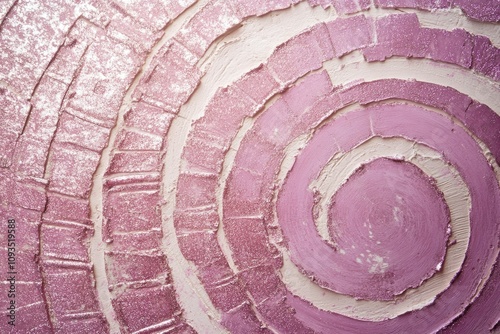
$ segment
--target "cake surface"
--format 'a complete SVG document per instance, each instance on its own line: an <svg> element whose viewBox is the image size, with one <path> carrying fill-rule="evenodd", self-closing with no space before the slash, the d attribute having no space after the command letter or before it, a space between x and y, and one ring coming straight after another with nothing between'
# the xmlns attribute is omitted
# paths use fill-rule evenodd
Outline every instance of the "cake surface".
<svg viewBox="0 0 500 334"><path fill-rule="evenodd" d="M0 3L0 240L0 308L0 333L441 333L496 333L500 331L500 270L498 262L500 239L500 5L498 0L126 0L5 0Z"/></svg>

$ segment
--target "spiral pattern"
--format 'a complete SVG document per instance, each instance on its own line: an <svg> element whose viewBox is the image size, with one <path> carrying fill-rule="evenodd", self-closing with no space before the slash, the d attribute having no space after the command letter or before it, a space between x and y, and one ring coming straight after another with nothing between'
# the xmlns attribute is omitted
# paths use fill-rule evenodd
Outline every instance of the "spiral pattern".
<svg viewBox="0 0 500 334"><path fill-rule="evenodd" d="M149 1L101 0L63 1L8 0L0 5L0 134L0 217L16 220L16 325L0 322L1 333L494 333L499 327L500 165L500 37L500 7L495 0L313 0L239 1L193 0ZM0 294L7 295L11 285L7 280L0 285ZM2 259L8 257L8 247L1 244ZM8 240L5 228L0 238Z"/></svg>

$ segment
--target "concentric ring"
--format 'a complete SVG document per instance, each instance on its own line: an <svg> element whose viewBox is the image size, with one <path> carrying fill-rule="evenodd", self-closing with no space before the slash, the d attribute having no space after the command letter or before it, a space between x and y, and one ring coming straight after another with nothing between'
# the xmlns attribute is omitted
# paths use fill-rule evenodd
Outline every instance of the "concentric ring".
<svg viewBox="0 0 500 334"><path fill-rule="evenodd" d="M59 0L51 4L8 0L0 5L0 193L0 217L17 222L16 327L0 322L0 332L87 333L459 333L489 333L498 329L500 209L500 94L499 8L495 1L319 0L242 1L204 0L141 1ZM0 293L5 296L13 284L3 282Z"/></svg>

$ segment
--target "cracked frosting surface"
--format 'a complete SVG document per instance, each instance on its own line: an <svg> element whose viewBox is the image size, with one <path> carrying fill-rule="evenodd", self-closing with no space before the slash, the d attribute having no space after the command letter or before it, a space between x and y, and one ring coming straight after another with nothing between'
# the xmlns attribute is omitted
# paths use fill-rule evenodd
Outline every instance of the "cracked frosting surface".
<svg viewBox="0 0 500 334"><path fill-rule="evenodd" d="M0 215L0 274L1 333L495 333L499 330L500 158L500 6L495 0L231 0L93 0L67 1L5 0L0 3Z"/></svg>

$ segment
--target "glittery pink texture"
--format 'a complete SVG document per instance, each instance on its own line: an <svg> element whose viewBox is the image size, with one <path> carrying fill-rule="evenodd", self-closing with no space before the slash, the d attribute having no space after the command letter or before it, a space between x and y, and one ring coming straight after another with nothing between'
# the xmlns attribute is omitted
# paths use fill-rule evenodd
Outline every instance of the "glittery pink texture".
<svg viewBox="0 0 500 334"><path fill-rule="evenodd" d="M468 32L458 29L451 31L445 31L433 29L420 28L416 15L412 14L404 15L393 15L376 20L378 43L372 47L366 48L363 52L367 61L379 61L394 56L400 56L422 58L428 58L444 62L458 65L465 68L470 68L472 65L472 52L474 45L472 37ZM461 45L461 48L454 48L453 45Z"/></svg>
<svg viewBox="0 0 500 334"><path fill-rule="evenodd" d="M119 136L119 142L118 146L120 150L150 151L160 151L162 144L162 137L145 133L140 133L126 130L122 130Z"/></svg>
<svg viewBox="0 0 500 334"><path fill-rule="evenodd" d="M196 169L210 173L215 173L217 174L221 172L223 162L226 150L218 145L215 145L208 141L195 137L188 141L188 144L184 147L183 156L187 164L187 169Z"/></svg>
<svg viewBox="0 0 500 334"><path fill-rule="evenodd" d="M262 178L262 174L249 171L239 168L235 168L232 172L228 179L228 185L224 195L228 199L228 203L224 206L225 216L229 217L248 216L258 215L264 210L264 205L261 201L263 197L264 188L266 184Z"/></svg>
<svg viewBox="0 0 500 334"><path fill-rule="evenodd" d="M369 61L381 61L393 55L410 57L417 53L417 56L425 52L426 49L422 50L420 45L415 45L414 41L418 40L420 26L416 14L407 14L405 15L391 15L377 19L375 23L378 43L374 46L368 48L363 51L365 58Z"/></svg>
<svg viewBox="0 0 500 334"><path fill-rule="evenodd" d="M235 160L235 165L243 169L251 172L258 173L266 169L266 168L271 162L274 166L278 155L275 151L276 146L259 137L253 137L251 141L248 137L241 142L239 150L242 154L238 154Z"/></svg>
<svg viewBox="0 0 500 334"><path fill-rule="evenodd" d="M464 123L486 144L493 154L498 164L500 160L500 131L498 131L500 124L500 116L492 111L490 108L477 102L473 102L466 110Z"/></svg>
<svg viewBox="0 0 500 334"><path fill-rule="evenodd" d="M242 291L240 283L237 279L234 280L221 282L217 282L214 286L208 285L206 290L215 306L224 312L227 312L241 305L247 301L247 296L244 291Z"/></svg>
<svg viewBox="0 0 500 334"><path fill-rule="evenodd" d="M278 47L270 58L267 64L268 68L284 83L289 83L292 79L303 75L309 72L320 68L322 61L331 57L331 50L326 49L328 46L324 44L323 40L326 32L323 25L317 25L308 31L293 38ZM308 49L308 53L303 51Z"/></svg>
<svg viewBox="0 0 500 334"><path fill-rule="evenodd" d="M180 190L177 195L177 207L181 209L200 207L202 207L215 204L215 196L214 191L217 185L217 177L214 175L201 175L184 173L179 176L179 188Z"/></svg>
<svg viewBox="0 0 500 334"><path fill-rule="evenodd" d="M23 317L24 321L15 326L17 330L26 332L35 328L41 331L50 332L50 323L47 317L46 310L43 300L44 294L42 291L41 284L37 276L36 282L28 282L25 284L20 284L16 286L19 298L19 303L27 307L17 310L16 317ZM5 295L7 295L8 288L6 282L2 282L0 286L0 292Z"/></svg>
<svg viewBox="0 0 500 334"><path fill-rule="evenodd" d="M219 222L219 216L214 207L204 209L184 210L177 210L174 214L174 223L177 231L192 231L211 230L215 231L217 229Z"/></svg>
<svg viewBox="0 0 500 334"><path fill-rule="evenodd" d="M336 193L332 199L329 217L329 229L330 237L337 247L345 252L343 258L349 262L358 264L358 270L370 274L365 279L358 281L358 285L371 288L362 292L367 299L387 299L411 286L417 287L423 279L431 277L444 258L447 240L447 230L450 219L448 209L440 193L433 184L434 180L429 179L422 171L410 163L385 159L378 159L359 168ZM411 268L406 267L409 262L413 264ZM340 266L344 261L336 261ZM357 249L350 249L354 244ZM425 252L425 256L420 255Z"/></svg>
<svg viewBox="0 0 500 334"><path fill-rule="evenodd" d="M122 253L127 253L131 248L138 252L143 252L153 250L159 250L161 247L161 241L162 233L158 231L150 230L146 231L127 231L126 234L119 233L115 233L110 236L111 237L113 250L114 251ZM167 270L165 268L164 274Z"/></svg>
<svg viewBox="0 0 500 334"><path fill-rule="evenodd" d="M217 237L213 231L207 232L195 232L182 235L178 237L180 249L186 254L186 259L200 265L208 265L215 262L220 259L223 259L223 254L216 242Z"/></svg>
<svg viewBox="0 0 500 334"><path fill-rule="evenodd" d="M406 107L395 106L387 108L382 107L373 109L372 117L375 135L393 136L396 128L410 138L418 141L423 140L428 144L437 147L448 147L445 151L450 153L446 156L453 162L457 164L469 184L479 188L485 187L488 181L478 175L484 175L488 178L493 177L484 158L473 159L467 160L466 166L458 159L465 154L477 155L477 148L464 132L455 128L453 133L444 137L430 136L429 130L436 126L442 127L453 126L446 122L439 124L439 115L435 116L429 112L420 115L403 111ZM468 288L453 286L448 289L435 304L422 312L428 312L435 316L439 313L451 312L446 306L465 295L472 293L477 273L466 271L459 276L460 283L467 284ZM337 328L340 318L321 312L315 311L302 301L292 297L290 301L295 308L299 318L308 323L315 323L314 328ZM493 202L499 200L497 189L491 198L478 197L482 190L477 189L473 191L473 209L476 205L477 210L472 213L472 226L473 230L483 231L484 224L490 225L495 224L494 213L485 211L480 208L484 200L492 202L488 206L497 206ZM479 240L491 240L491 235L485 234L481 237L477 236L471 239L474 245L473 259L467 260L472 262L476 261L483 262L487 253L491 251L487 242L483 243ZM375 327L371 328L377 332L389 331L390 326L409 326L406 321L413 321L412 318L418 313L414 312L407 317L401 317L394 320L381 322ZM465 145L457 152L456 147L453 143L458 140L453 136L460 136ZM415 124L423 123L422 128L416 128ZM359 323L357 328L363 328L365 324ZM395 117L401 115L404 112L405 117ZM420 123L416 122L418 117ZM303 161L307 161L306 156ZM427 326L431 326L430 322Z"/></svg>
<svg viewBox="0 0 500 334"><path fill-rule="evenodd" d="M97 42L92 44L87 51L85 61L77 76L68 90L68 106L82 113L84 119L96 122L100 122L108 127L112 127L114 123L121 100L125 94L125 90L132 81L135 74L138 68L138 57L134 57L134 52L124 45L114 45L112 41L107 39L101 39Z"/></svg>
<svg viewBox="0 0 500 334"><path fill-rule="evenodd" d="M143 3L140 1L130 1L118 0L114 2L118 8L121 10L126 12L127 14L136 19L143 24L151 26L155 29L158 30L162 29L169 21L170 18L167 6L167 4L161 1L154 0L147 3Z"/></svg>
<svg viewBox="0 0 500 334"><path fill-rule="evenodd" d="M251 98L257 103L260 104L264 102L274 93L278 92L279 89L279 85L269 72L268 68L264 65L262 65L249 72L239 80L237 81L236 86L242 90Z"/></svg>
<svg viewBox="0 0 500 334"><path fill-rule="evenodd" d="M55 313L61 316L68 312L94 312L98 311L98 305L96 302L96 296L93 290L87 288L91 286L91 278L89 269L75 269L65 268L65 270L58 269L54 267L46 267L47 293L55 303L53 309ZM73 293L73 289L81 292L77 294Z"/></svg>
<svg viewBox="0 0 500 334"><path fill-rule="evenodd" d="M293 117L301 118L316 101L328 93L332 90L332 85L329 77L326 71L323 71L319 73L310 75L301 82L288 90L283 94L283 98L290 112Z"/></svg>
<svg viewBox="0 0 500 334"><path fill-rule="evenodd" d="M50 225L50 223L57 223L57 221L52 222L50 221L44 221L48 224L42 224L41 231L40 230L41 237L44 241L42 248L44 253L51 254L51 256L59 258L84 262L88 262L89 258L87 250L82 241L89 237L92 232L90 227L74 226L66 226L64 229L57 226Z"/></svg>
<svg viewBox="0 0 500 334"><path fill-rule="evenodd" d="M359 15L348 18L335 20L327 24L331 40L336 57L340 57L354 50L363 48L373 43L372 19Z"/></svg>
<svg viewBox="0 0 500 334"><path fill-rule="evenodd" d="M477 0L453 0L453 5L460 7L464 11L466 15L476 20L490 22L500 22L500 7L497 1Z"/></svg>
<svg viewBox="0 0 500 334"><path fill-rule="evenodd" d="M126 126L135 128L154 134L162 136L166 135L166 134L174 115L165 112L161 109L141 102L134 105L124 116Z"/></svg>
<svg viewBox="0 0 500 334"><path fill-rule="evenodd" d="M144 88L139 88L145 95L142 99L151 100L173 111L177 111L178 107L184 103L189 98L189 92L196 87L200 78L200 73L187 62L178 59L172 60L168 52L163 61L155 66L151 73L143 80L143 84Z"/></svg>
<svg viewBox="0 0 500 334"><path fill-rule="evenodd" d="M110 173L124 173L143 172L156 171L160 169L160 158L158 153L146 152L138 152L133 151L129 152L125 152L117 153L113 156L109 170Z"/></svg>
<svg viewBox="0 0 500 334"><path fill-rule="evenodd" d="M108 218L108 225L111 232L121 232L146 231L156 226L160 218L157 208L155 207L158 200L158 192L151 191L147 193L129 193L109 192L106 201L105 213Z"/></svg>
<svg viewBox="0 0 500 334"><path fill-rule="evenodd" d="M48 161L53 164L52 174L50 179L49 190L59 192L68 195L84 198L89 196L92 173L97 167L99 160L99 155L92 151L75 146L66 144L61 144L57 145L53 145L51 150L52 154Z"/></svg>
<svg viewBox="0 0 500 334"><path fill-rule="evenodd" d="M313 6L321 5L324 9L332 5L336 12L342 15L343 14L350 14L355 13L359 11L358 6L358 2L354 0L344 0L346 1L338 0L308 0L309 4Z"/></svg>
<svg viewBox="0 0 500 334"><path fill-rule="evenodd" d="M119 295L119 297L112 302L116 310L121 322L131 331L136 331L142 328L150 326L172 318L179 308L175 298L175 292L170 285L136 289L130 289ZM146 309L143 305L157 305L152 309Z"/></svg>
<svg viewBox="0 0 500 334"><path fill-rule="evenodd" d="M62 196L48 192L47 195L47 203L44 214L44 219L55 221L61 220L70 221L86 224L90 224L89 219L90 213L90 209L86 201L79 201L73 198Z"/></svg>
<svg viewBox="0 0 500 334"><path fill-rule="evenodd" d="M226 237L231 244L235 246L241 242L241 236L245 235L247 240L244 245L241 245L233 248L234 257L235 257L238 268L243 269L254 267L261 264L266 264L269 260L269 252L267 238L267 234L264 223L261 218L235 218L233 219L228 219L224 221L224 229Z"/></svg>
<svg viewBox="0 0 500 334"><path fill-rule="evenodd" d="M165 259L161 254L162 253L145 255L139 254L131 254L129 251L122 253L112 251L107 254L107 269L109 274L117 283L132 282L136 282L156 279L165 274L168 270Z"/></svg>
<svg viewBox="0 0 500 334"><path fill-rule="evenodd" d="M227 150L237 131L243 120L243 116L248 116L257 111L257 107L254 101L242 91L234 87L229 88L222 88L217 91L214 97L209 103L206 114L202 121L195 122L195 132L201 140L213 143L217 146ZM188 146L192 143L189 141Z"/></svg>
<svg viewBox="0 0 500 334"><path fill-rule="evenodd" d="M383 8L414 8L430 10L437 9L445 8L449 8L451 4L452 0L375 0L375 6Z"/></svg>
<svg viewBox="0 0 500 334"><path fill-rule="evenodd" d="M420 58L494 82L500 78L500 53L494 42L471 31L487 31L500 20L498 0L310 0L299 5L300 0L240 0L104 1L100 0L33 2L7 0L0 3L0 220L17 219L17 321L15 329L0 321L1 333L109 333L113 321L122 333L194 333L192 311L179 294L196 280L210 302L209 321L234 333L402 333L406 332L485 333L497 330L500 269L496 263L488 277L489 264L497 262L500 191L491 164L500 160L500 118L489 106L451 88L430 83L395 79L343 83L333 88L329 78L337 74L328 62L329 73L321 70L325 62L337 58L342 65L357 50L369 62L380 62L391 57ZM456 277L431 305L382 321L361 321L317 308L291 293L282 280L283 251L314 284L359 298L386 300L428 278L439 266L447 246L449 214L434 181L408 162L382 159L363 164L334 195L329 209L329 233L336 247L320 238L314 222L317 193L308 186L334 153L342 154L372 137L401 137L430 147L458 171L471 193L470 236L466 258ZM195 120L183 108L204 79L213 56L240 38L238 28L265 19L280 35L276 14L296 13L302 6L321 6L340 18L312 26L277 47L263 63L205 99L208 103ZM423 18L430 19L437 10L466 22L461 29L424 28ZM163 189L163 177L176 167L163 162L174 145L181 159L173 189ZM348 246L365 246L384 260L374 266ZM172 142L171 124L188 131L185 143ZM173 272L167 247L178 247L175 263L189 263ZM181 270L198 279L191 282L174 281ZM91 263L97 243L104 268ZM96 180L102 181L102 194L89 198L94 189ZM471 134L484 144L490 153L487 160ZM291 168L280 185L276 176L289 164ZM8 283L1 282L0 295L6 296ZM0 246L0 258L7 258L6 247ZM377 18L370 18L372 5L377 7ZM373 245L369 232L382 243ZM103 308L103 301L112 306L112 312ZM6 230L0 230L0 239L6 240ZM418 14L398 13L408 8ZM310 12L319 14L323 9L314 7ZM303 147L294 146L301 135ZM91 239L100 231L103 240ZM479 281L486 280L480 292Z"/></svg>
<svg viewBox="0 0 500 334"><path fill-rule="evenodd" d="M500 80L500 50L492 45L488 38L483 36L474 36L474 43L472 68L477 71L497 81Z"/></svg>
<svg viewBox="0 0 500 334"><path fill-rule="evenodd" d="M55 141L59 143L67 143L86 148L100 153L107 143L109 135L109 129L89 122L85 120L83 120L68 113L63 113L60 117L58 127L56 134Z"/></svg>
<svg viewBox="0 0 500 334"><path fill-rule="evenodd" d="M168 3L162 2L162 3L166 8L168 13L169 13L171 18L174 18L178 16L194 3L197 1L195 0L174 0L170 1L166 2Z"/></svg>
<svg viewBox="0 0 500 334"><path fill-rule="evenodd" d="M12 156L14 153L15 144L21 133L30 108L29 104L21 101L8 91L5 89L0 89L0 147L2 147L2 151L0 154L0 166L7 167L12 164Z"/></svg>
<svg viewBox="0 0 500 334"><path fill-rule="evenodd" d="M197 13L180 31L176 38L179 42L196 55L201 57L207 49L210 44L219 36L227 30L237 24L239 20L235 11L229 2L220 0L212 0Z"/></svg>
<svg viewBox="0 0 500 334"><path fill-rule="evenodd" d="M234 8L238 13L240 18L243 18L256 15L258 16L263 15L270 12L283 9L288 8L294 4L300 2L300 0L256 0L252 1L242 0L234 0Z"/></svg>
<svg viewBox="0 0 500 334"><path fill-rule="evenodd" d="M273 333L267 328L262 328L259 319L255 316L254 312L248 304L244 304L224 314L221 323L232 333Z"/></svg>
<svg viewBox="0 0 500 334"><path fill-rule="evenodd" d="M63 1L57 0L49 4L41 4L37 6L29 6L21 4L13 4L8 16L2 22L2 34L0 34L0 42L3 51L0 56L0 71L8 75L9 84L17 90L29 95L37 84L64 36L76 18L75 5ZM24 52L24 49L16 44L19 38L23 40L24 45L29 46L31 52ZM50 20L44 19L44 13L49 13L50 17L58 18L56 20Z"/></svg>

